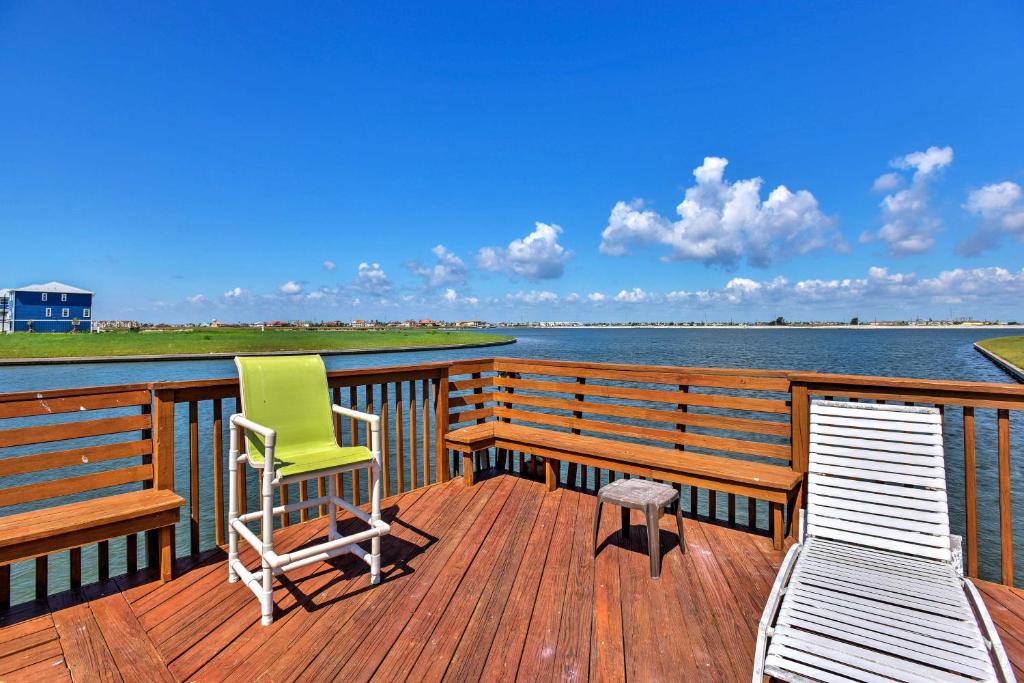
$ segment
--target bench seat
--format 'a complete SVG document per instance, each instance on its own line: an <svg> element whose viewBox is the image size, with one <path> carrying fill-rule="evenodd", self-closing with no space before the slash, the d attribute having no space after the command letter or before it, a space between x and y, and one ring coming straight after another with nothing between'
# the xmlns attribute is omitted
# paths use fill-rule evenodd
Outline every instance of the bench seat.
<svg viewBox="0 0 1024 683"><path fill-rule="evenodd" d="M168 529L178 521L180 507L185 501L173 491L160 489L148 489L108 496L0 517L0 564L6 564L72 548L132 533L157 529Z"/></svg>
<svg viewBox="0 0 1024 683"><path fill-rule="evenodd" d="M791 504L802 481L802 475L788 466L775 465L603 438L495 421L466 426L446 434L446 448L462 453L464 457L463 475L471 485L473 480L472 453L493 447L522 452L544 457L546 476L549 488L553 489L557 482L557 462L562 460L717 491L741 495L770 502L772 509L772 520L777 543L781 547L782 506Z"/></svg>

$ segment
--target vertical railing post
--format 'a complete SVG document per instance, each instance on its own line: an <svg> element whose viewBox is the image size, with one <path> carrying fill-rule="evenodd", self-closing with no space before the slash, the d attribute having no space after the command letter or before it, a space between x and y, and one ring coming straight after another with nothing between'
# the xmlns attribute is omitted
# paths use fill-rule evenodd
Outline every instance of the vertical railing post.
<svg viewBox="0 0 1024 683"><path fill-rule="evenodd" d="M441 376L433 380L434 406L434 413L435 465L437 482L447 482L450 478L450 467L448 453L445 441L448 430L449 412L448 388L449 380L449 372L446 367Z"/></svg>
<svg viewBox="0 0 1024 683"><path fill-rule="evenodd" d="M173 389L159 389L154 392L153 419L153 446L154 488L174 491L175 487L174 479L175 445L174 432L175 394ZM165 581L171 579L171 568L174 557L174 527L168 527L160 530L159 537L159 558L161 579Z"/></svg>
<svg viewBox="0 0 1024 683"><path fill-rule="evenodd" d="M802 475L803 479L791 504L792 508L789 535L795 535L801 523L801 516L805 498L806 484L806 478L808 467L809 443L809 390L806 384L793 382L790 387L791 399L791 468Z"/></svg>
<svg viewBox="0 0 1024 683"><path fill-rule="evenodd" d="M977 517L976 449L975 409L971 406L964 406L963 411L964 466L965 486L966 540L967 574L973 578L978 578Z"/></svg>
<svg viewBox="0 0 1024 683"><path fill-rule="evenodd" d="M1000 542L1001 560L1001 577L1003 585L1014 586L1013 533L1012 524L1012 500L1010 446L1009 413L1008 409L997 409L997 436L999 491Z"/></svg>

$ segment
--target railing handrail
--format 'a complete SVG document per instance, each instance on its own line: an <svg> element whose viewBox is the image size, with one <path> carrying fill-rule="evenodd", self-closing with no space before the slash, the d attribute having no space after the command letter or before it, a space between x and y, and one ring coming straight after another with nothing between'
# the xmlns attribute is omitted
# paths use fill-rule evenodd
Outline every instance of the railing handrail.
<svg viewBox="0 0 1024 683"><path fill-rule="evenodd" d="M522 364L563 369L587 369L625 371L635 373L709 374L776 378L809 385L866 386L890 389L903 389L918 392L934 391L950 393L999 396L1008 401L1024 400L1024 384L901 377L893 377L786 370L701 367L697 366L647 365L602 362L504 357L481 358L334 370L328 372L329 381L357 377L373 380L383 376L409 373L464 374L493 371L498 363ZM0 402L34 400L137 390L197 390L237 386L237 376L196 380L163 381L0 393ZM954 399L964 396L949 396Z"/></svg>

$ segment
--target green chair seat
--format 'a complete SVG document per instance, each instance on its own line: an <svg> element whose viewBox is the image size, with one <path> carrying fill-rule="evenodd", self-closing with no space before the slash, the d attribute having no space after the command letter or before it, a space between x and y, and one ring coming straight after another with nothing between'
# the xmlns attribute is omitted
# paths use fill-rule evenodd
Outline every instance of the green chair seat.
<svg viewBox="0 0 1024 683"><path fill-rule="evenodd" d="M372 459L372 452L364 446L344 447L334 445L293 453L285 459L275 456L275 470L280 477L289 477L302 474L362 463L369 463Z"/></svg>

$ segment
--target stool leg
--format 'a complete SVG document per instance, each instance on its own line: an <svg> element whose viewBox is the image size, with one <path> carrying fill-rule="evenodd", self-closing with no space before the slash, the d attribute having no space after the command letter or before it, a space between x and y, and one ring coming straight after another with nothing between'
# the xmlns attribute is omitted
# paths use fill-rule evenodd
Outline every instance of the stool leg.
<svg viewBox="0 0 1024 683"><path fill-rule="evenodd" d="M650 560L651 578L660 578L660 538L659 527L660 509L655 505L647 504L645 508L646 519Z"/></svg>
<svg viewBox="0 0 1024 683"><path fill-rule="evenodd" d="M596 506L593 533L593 541L592 556L596 557L598 538L603 501L599 498L598 498Z"/></svg>
<svg viewBox="0 0 1024 683"><path fill-rule="evenodd" d="M630 513L629 508L623 506L620 507L621 525L621 533L624 538L628 538L630 527Z"/></svg>
<svg viewBox="0 0 1024 683"><path fill-rule="evenodd" d="M675 513L677 525L679 547L682 554L686 553L684 530L681 506L680 502L677 500L675 507Z"/></svg>

